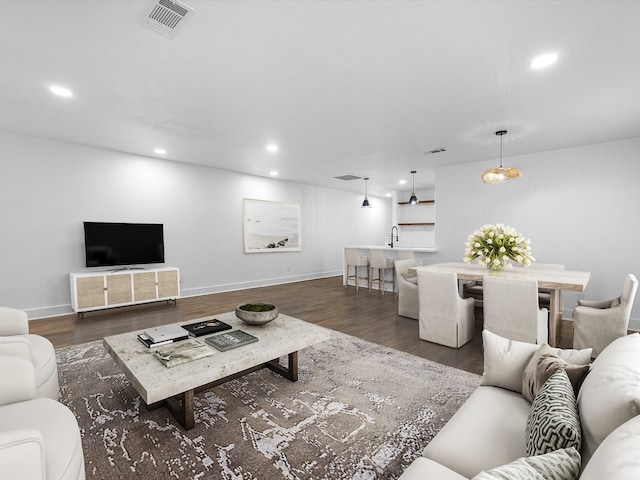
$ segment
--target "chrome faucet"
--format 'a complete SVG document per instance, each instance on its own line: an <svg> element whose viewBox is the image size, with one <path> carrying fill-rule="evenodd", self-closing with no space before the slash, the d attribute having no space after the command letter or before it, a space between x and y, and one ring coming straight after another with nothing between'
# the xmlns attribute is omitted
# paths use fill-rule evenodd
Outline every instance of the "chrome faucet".
<svg viewBox="0 0 640 480"><path fill-rule="evenodd" d="M397 226L393 225L391 231L390 242L389 244L392 249L394 246L394 237L393 232L395 228L396 233L395 237L395 241L397 242L399 241L398 234L398 230Z"/></svg>

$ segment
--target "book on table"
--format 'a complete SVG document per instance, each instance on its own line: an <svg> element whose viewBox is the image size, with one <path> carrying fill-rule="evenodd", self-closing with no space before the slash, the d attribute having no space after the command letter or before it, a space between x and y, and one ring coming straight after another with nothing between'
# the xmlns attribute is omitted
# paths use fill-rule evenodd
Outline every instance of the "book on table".
<svg viewBox="0 0 640 480"><path fill-rule="evenodd" d="M189 338L189 332L177 324L170 324L162 326L150 328L144 331L144 335L151 339L154 344L169 340L175 341L179 339Z"/></svg>
<svg viewBox="0 0 640 480"><path fill-rule="evenodd" d="M220 351L224 351L228 350L252 343L257 342L258 338L241 330L235 330L233 331L219 334L208 337L205 340L208 344Z"/></svg>
<svg viewBox="0 0 640 480"><path fill-rule="evenodd" d="M207 357L215 353L213 350L199 340L193 339L188 340L156 350L154 355L162 364L168 368L188 362Z"/></svg>
<svg viewBox="0 0 640 480"><path fill-rule="evenodd" d="M188 331L191 336L197 337L232 329L231 325L214 318L214 319L205 320L190 324L181 326Z"/></svg>
<svg viewBox="0 0 640 480"><path fill-rule="evenodd" d="M177 325L166 325L168 326L150 328L138 335L138 339L148 348L153 348L172 343L189 338L189 332Z"/></svg>

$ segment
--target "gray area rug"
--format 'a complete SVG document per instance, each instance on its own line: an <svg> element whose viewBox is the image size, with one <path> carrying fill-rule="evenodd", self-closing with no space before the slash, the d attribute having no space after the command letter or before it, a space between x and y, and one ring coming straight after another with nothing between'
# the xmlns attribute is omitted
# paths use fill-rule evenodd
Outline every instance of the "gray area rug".
<svg viewBox="0 0 640 480"><path fill-rule="evenodd" d="M186 433L164 407L148 412L142 400L98 341L57 350L62 402L74 412L81 428L87 479L153 478L158 479L396 479L477 387L480 381L478 376L333 331L330 340L301 351L299 355L299 382L293 383L265 369L198 394L195 401L196 427Z"/></svg>

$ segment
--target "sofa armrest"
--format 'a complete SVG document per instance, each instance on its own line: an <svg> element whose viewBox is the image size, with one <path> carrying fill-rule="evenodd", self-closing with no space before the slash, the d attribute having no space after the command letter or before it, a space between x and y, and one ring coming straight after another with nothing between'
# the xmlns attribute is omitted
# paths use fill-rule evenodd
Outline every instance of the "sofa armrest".
<svg viewBox="0 0 640 480"><path fill-rule="evenodd" d="M31 344L28 339L20 336L12 336L4 337L0 337L0 355L11 356L21 358L27 360L31 360Z"/></svg>
<svg viewBox="0 0 640 480"><path fill-rule="evenodd" d="M0 307L0 336L9 335L21 335L29 333L28 318L27 314L23 311L11 308L4 307Z"/></svg>
<svg viewBox="0 0 640 480"><path fill-rule="evenodd" d="M0 432L0 464L2 467L2 478L6 478L26 480L45 480L45 460L43 440L42 435L37 430L31 429L20 429Z"/></svg>
<svg viewBox="0 0 640 480"><path fill-rule="evenodd" d="M21 401L32 399L36 397L36 384L34 367L32 361L12 356L0 356L0 406Z"/></svg>

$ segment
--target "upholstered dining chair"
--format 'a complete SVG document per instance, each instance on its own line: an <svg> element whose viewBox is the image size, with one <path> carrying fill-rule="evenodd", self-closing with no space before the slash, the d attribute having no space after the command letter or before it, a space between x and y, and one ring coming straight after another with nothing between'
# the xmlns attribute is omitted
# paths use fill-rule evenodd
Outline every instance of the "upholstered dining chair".
<svg viewBox="0 0 640 480"><path fill-rule="evenodd" d="M634 274L628 274L624 281L621 295L611 300L599 301L579 300L573 312L573 348L579 349L591 347L594 359L612 341L627 334L630 316L638 286L638 281Z"/></svg>
<svg viewBox="0 0 640 480"><path fill-rule="evenodd" d="M463 297L467 298L472 297L475 301L475 305L478 307L482 307L484 290L481 281L468 281L463 286ZM550 305L550 291L547 289L539 289L538 296L539 306L548 309ZM564 270L565 266L561 264L540 263L537 262L530 267L536 269ZM524 268L522 267L513 267L516 268Z"/></svg>
<svg viewBox="0 0 640 480"><path fill-rule="evenodd" d="M50 398L54 400L59 400L59 390L57 366L54 347L48 339L38 335L29 334L28 319L27 315L24 311L0 306L0 355L6 355L19 357L32 361L35 370L36 390L37 396Z"/></svg>
<svg viewBox="0 0 640 480"><path fill-rule="evenodd" d="M507 278L487 275L483 277L483 306L484 328L500 336L513 340L536 344L543 344L548 342L548 312L546 308L540 308L538 302L538 285L536 280Z"/></svg>
<svg viewBox="0 0 640 480"><path fill-rule="evenodd" d="M414 259L415 257L414 252L411 250L398 250L396 254L396 259L399 260Z"/></svg>
<svg viewBox="0 0 640 480"><path fill-rule="evenodd" d="M471 298L463 299L459 294L457 277L455 273L430 272L418 270L419 322L419 338L428 341L455 348L459 348L474 338L475 333L474 302Z"/></svg>
<svg viewBox="0 0 640 480"><path fill-rule="evenodd" d="M371 249L368 256L369 266L369 291L371 291L372 285L376 282L383 295L385 290L385 277L387 268L391 270L392 291L395 292L395 284L394 265L393 260L386 257L383 250L379 249ZM377 278L373 278L373 270L377 270Z"/></svg>
<svg viewBox="0 0 640 480"><path fill-rule="evenodd" d="M345 285L345 289L349 283L349 279L354 279L355 286L357 291L359 287L360 278L367 279L368 281L368 277L361 277L360 272L361 267L365 267L365 271L368 271L368 257L364 255L360 255L359 250L355 248L346 248L346 263L347 275ZM354 274L350 276L350 267L354 267Z"/></svg>
<svg viewBox="0 0 640 480"><path fill-rule="evenodd" d="M398 315L415 319L419 319L419 305L417 279L417 274L409 275L408 269L423 265L422 260L408 259L394 261L395 273L397 278L398 298Z"/></svg>

